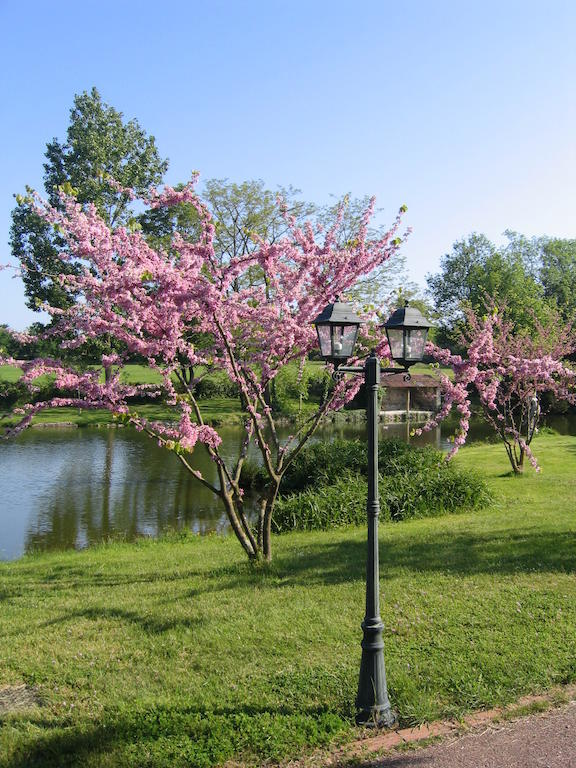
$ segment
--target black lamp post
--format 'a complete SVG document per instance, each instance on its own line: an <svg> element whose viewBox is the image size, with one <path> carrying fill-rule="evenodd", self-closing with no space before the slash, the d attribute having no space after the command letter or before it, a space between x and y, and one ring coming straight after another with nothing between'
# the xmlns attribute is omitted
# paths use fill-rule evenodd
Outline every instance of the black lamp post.
<svg viewBox="0 0 576 768"><path fill-rule="evenodd" d="M378 357L372 352L363 366L342 366L352 354L361 321L354 312L351 306L338 300L333 304L329 304L314 321L317 328L322 358L336 366L338 377L345 373L364 374L367 399L368 474L367 520L366 607L363 623L362 655L356 703L356 721L358 725L390 727L396 719L388 698L382 636L383 624L380 616L378 528L379 506L378 479L378 442L379 386L381 373L402 373L407 375L410 366L422 359L429 325L417 309L406 306L396 311L384 325L388 338L392 357L403 367L381 369Z"/></svg>
<svg viewBox="0 0 576 768"><path fill-rule="evenodd" d="M391 357L405 369L422 360L427 339L428 330L431 326L416 307L410 307L408 302L405 302L405 306L394 311L383 327L385 328L391 352Z"/></svg>
<svg viewBox="0 0 576 768"><path fill-rule="evenodd" d="M340 301L337 296L335 302L327 305L314 321L317 331L319 344L322 358L338 367L341 363L346 362L352 355L361 322L361 318L357 316L350 304Z"/></svg>

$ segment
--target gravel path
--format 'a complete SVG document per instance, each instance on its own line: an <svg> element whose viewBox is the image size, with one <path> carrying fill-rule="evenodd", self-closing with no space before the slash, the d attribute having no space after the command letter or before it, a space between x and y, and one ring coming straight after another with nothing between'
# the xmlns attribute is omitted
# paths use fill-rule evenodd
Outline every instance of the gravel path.
<svg viewBox="0 0 576 768"><path fill-rule="evenodd" d="M564 707L501 724L490 724L482 731L446 740L442 743L407 753L392 755L367 761L362 765L377 768L576 768L576 701Z"/></svg>

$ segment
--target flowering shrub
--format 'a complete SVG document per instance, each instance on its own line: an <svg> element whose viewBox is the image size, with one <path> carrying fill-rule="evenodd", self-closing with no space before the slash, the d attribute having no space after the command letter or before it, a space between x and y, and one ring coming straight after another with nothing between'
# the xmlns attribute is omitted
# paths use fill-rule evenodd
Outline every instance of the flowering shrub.
<svg viewBox="0 0 576 768"><path fill-rule="evenodd" d="M35 211L58 230L68 246L61 259L78 261L81 267L73 274L60 274L61 284L79 300L67 310L44 307L54 318L51 334L63 338L62 347L77 348L91 340L114 338L125 354L102 355L101 363L108 375L102 383L99 370L79 371L57 359L2 360L23 367L23 383L33 391L38 378L49 373L57 390L77 393L76 397L57 396L22 407L21 419L12 434L25 428L37 412L47 407L105 408L175 453L193 476L221 498L232 528L249 557L271 559L271 517L282 477L328 410L340 408L352 398L360 385L359 378L337 382L314 414L296 428L293 436L283 444L278 441L273 415L265 396L269 385L288 362L304 360L317 343L312 321L327 303L350 289L360 279L394 255L403 240L398 235L401 213L385 236L369 240L368 227L374 202L367 207L354 238L349 238L345 247L337 245L341 216L326 233L308 224L302 228L286 214L289 234L273 244L255 237L258 247L250 254L225 260L218 258L214 247L215 223L191 184L180 191L167 187L161 192L152 189L144 204L154 209L189 203L196 209L200 223L198 238L191 242L176 232L167 251L151 247L140 232L108 227L91 204L83 207L73 198L62 194L62 211L36 199ZM239 453L232 461L220 452L220 437L214 429L204 423L195 374L197 370L222 372L239 392L245 413L245 437ZM240 475L252 439L258 445L269 480L256 527L250 525L243 509ZM175 424L147 421L131 408L130 402L142 395L164 397L178 413ZM145 359L162 377L162 385L128 385L121 381L122 370L130 355ZM217 468L218 483L208 482L194 466L193 451L198 442L205 445ZM376 329L366 334L370 344L381 356L387 353L386 343Z"/></svg>
<svg viewBox="0 0 576 768"><path fill-rule="evenodd" d="M452 368L454 372L454 380L442 376L443 404L438 415L422 429L416 430L417 434L435 427L455 408L459 415L459 427L450 456L465 442L469 426L471 393L478 395L484 417L503 441L514 473L522 473L526 456L536 471L540 469L530 446L537 429L542 412L542 396L546 393L558 399L572 403L576 402L576 372L561 361L576 349L576 342L572 329L564 325L558 316L558 322L546 327L535 320L535 333L516 333L513 325L506 317L506 310L492 304L490 313L481 318L470 309L467 314L467 329L462 340L467 352L466 358L429 344L426 351L437 361Z"/></svg>

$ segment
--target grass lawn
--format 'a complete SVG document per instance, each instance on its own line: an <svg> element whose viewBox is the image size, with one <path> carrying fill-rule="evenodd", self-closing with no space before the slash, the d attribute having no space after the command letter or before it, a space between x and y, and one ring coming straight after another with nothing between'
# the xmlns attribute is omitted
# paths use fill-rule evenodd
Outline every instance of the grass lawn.
<svg viewBox="0 0 576 768"><path fill-rule="evenodd" d="M58 409L47 409L34 418L33 422L37 424L53 424L72 423L81 426L98 426L112 423L113 419L109 412L102 410L81 410L73 408L60 408ZM212 397L201 399L200 404L205 422L213 424L242 424L245 419L237 397ZM162 380L158 373L143 365L131 364L125 366L121 379L128 384L157 384ZM169 421L180 418L172 408L153 400L147 403L134 406L134 410L150 419ZM21 369L11 366L0 366L0 382L16 383L22 374ZM304 415L312 413L317 407L316 403L304 401L301 405L295 399L290 401L290 413L296 415L300 410ZM18 419L6 414L2 421L4 427L17 423ZM310 365L324 365L320 363L310 363Z"/></svg>
<svg viewBox="0 0 576 768"><path fill-rule="evenodd" d="M211 766L234 760L255 764L297 756L309 749L353 737L353 707L359 663L364 584L364 527L323 533L291 534L274 539L275 559L270 568L250 568L233 538L188 536L129 545L114 543L83 552L32 556L0 565L1 637L0 686L26 683L39 689L42 707L0 717L0 767ZM544 470L518 478L507 476L506 455L498 444L466 447L456 459L464 466L477 466L493 487L498 501L485 511L381 526L382 612L390 696L403 726L513 701L522 694L541 692L556 684L576 681L576 517L576 438L543 435L533 444Z"/></svg>
<svg viewBox="0 0 576 768"><path fill-rule="evenodd" d="M0 382L6 382L13 383L19 380L22 374L22 370L15 366L4 365L0 365Z"/></svg>
<svg viewBox="0 0 576 768"><path fill-rule="evenodd" d="M72 423L81 426L95 426L114 423L113 415L109 412L104 410L85 410L73 408L54 408L46 409L33 418L35 424L61 424ZM212 398L201 402L202 411L207 422L224 422L228 424L241 422L242 415L237 398ZM174 409L161 403L150 402L134 405L133 410L149 419L154 420L166 421L177 420L179 416ZM7 417L2 422L3 427L15 423L19 420L14 417Z"/></svg>
<svg viewBox="0 0 576 768"><path fill-rule="evenodd" d="M143 383L159 383L162 377L155 371L144 365L134 364L127 364L124 369L122 379L125 383L136 384ZM16 366L0 365L0 381L14 382L18 381L22 374L22 370Z"/></svg>

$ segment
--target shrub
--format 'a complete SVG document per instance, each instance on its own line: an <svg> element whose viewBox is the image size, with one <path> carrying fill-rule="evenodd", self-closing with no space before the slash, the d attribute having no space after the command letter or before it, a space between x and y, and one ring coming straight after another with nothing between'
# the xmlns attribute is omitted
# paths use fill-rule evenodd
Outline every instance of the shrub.
<svg viewBox="0 0 576 768"><path fill-rule="evenodd" d="M326 530L352 524L359 524L365 519L367 484L365 478L358 474L346 473L333 483L314 488L308 488L302 492L278 498L272 522L273 529L277 534L295 530Z"/></svg>
<svg viewBox="0 0 576 768"><path fill-rule="evenodd" d="M242 466L240 476L240 486L245 490L258 490L263 488L268 481L268 477L266 471L263 466L253 461L246 460Z"/></svg>
<svg viewBox="0 0 576 768"><path fill-rule="evenodd" d="M367 476L367 451L365 442L358 440L336 440L329 443L323 442L308 444L288 470L282 482L281 490L284 494L302 490L308 487L334 482L346 471L357 472ZM415 448L400 440L384 440L379 443L379 471L383 476L434 469L444 460L442 452L432 448Z"/></svg>
<svg viewBox="0 0 576 768"><path fill-rule="evenodd" d="M311 400L319 401L325 396L327 388L331 386L331 382L324 367L313 366L307 363L301 371L297 365L288 365L281 369L274 381L274 406L277 411L287 413L293 411L295 406L300 400L305 401Z"/></svg>
<svg viewBox="0 0 576 768"><path fill-rule="evenodd" d="M0 407L8 410L13 408L19 404L49 400L56 397L72 398L76 396L76 390L69 390L59 389L54 385L54 376L43 376L36 381L34 390L31 392L26 386L19 382L0 382Z"/></svg>
<svg viewBox="0 0 576 768"><path fill-rule="evenodd" d="M362 523L366 520L367 474L366 445L358 441L337 441L329 444L314 444L304 451L286 477L287 487L281 487L285 495L278 499L273 524L276 532L295 530L324 530L345 525ZM485 482L473 472L461 470L445 463L441 452L430 448L417 449L399 441L383 441L379 449L380 465L379 493L382 519L396 521L416 517L432 516L485 506L491 501L491 495Z"/></svg>
<svg viewBox="0 0 576 768"><path fill-rule="evenodd" d="M367 474L367 467L366 444L358 440L336 440L332 442L320 442L308 444L289 468L283 479L280 490L284 494L303 490L311 486L316 487L334 482L344 473L355 472L363 474Z"/></svg>
<svg viewBox="0 0 576 768"><path fill-rule="evenodd" d="M428 517L486 506L492 499L488 486L478 475L471 471L457 470L452 465L442 464L434 470L427 470L412 474L398 474L382 478L380 482L380 502L384 517L394 521L417 517Z"/></svg>
<svg viewBox="0 0 576 768"><path fill-rule="evenodd" d="M0 384L0 408L8 410L12 408L20 401L25 401L28 397L28 391L26 387L18 382L8 382L2 381Z"/></svg>
<svg viewBox="0 0 576 768"><path fill-rule="evenodd" d="M211 375L200 380L196 385L195 394L198 399L221 398L233 398L238 397L238 389L237 385L224 375Z"/></svg>

